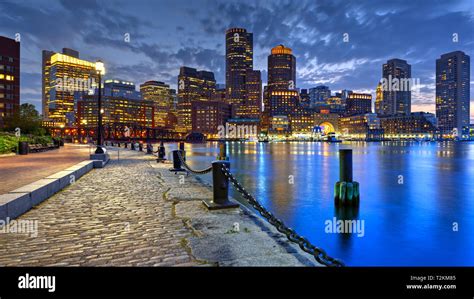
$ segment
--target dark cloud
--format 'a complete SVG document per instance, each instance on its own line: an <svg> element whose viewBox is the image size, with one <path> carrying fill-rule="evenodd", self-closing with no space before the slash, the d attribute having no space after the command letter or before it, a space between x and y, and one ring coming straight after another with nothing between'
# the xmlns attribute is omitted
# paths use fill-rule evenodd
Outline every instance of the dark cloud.
<svg viewBox="0 0 474 299"><path fill-rule="evenodd" d="M133 1L111 0L11 1L5 0L0 3L0 35L12 36L18 32L22 34L22 52L32 56L27 58L36 62L36 69L31 69L32 62L23 66L30 75L22 81L23 99L32 100L35 94L29 91L40 89L40 54L42 49L59 50L64 47L71 47L81 51L81 56L91 59L102 58L108 63L109 75L135 81L138 85L147 80L160 80L175 85L180 66L184 65L214 71L218 82L224 82L225 58L224 32L228 28L234 26L243 27L254 33L254 65L262 71L262 80L266 81L267 56L271 48L282 43L292 48L297 59L298 77L297 82L299 87L306 88L322 83L329 85L333 90L346 89L373 91L381 75L382 64L387 60L395 57L405 59L412 64L412 75L419 78L423 87L420 97L414 99L414 103L423 105L434 104L434 72L435 60L443 53L455 50L463 50L472 56L474 45L474 0L456 1L379 1L375 0L355 1L329 0L307 1L276 0L268 1L227 1L209 0L187 1ZM452 43L452 33L459 34L459 43ZM124 42L124 33L130 34L131 43ZM349 36L349 42L343 42L343 36L346 32Z"/></svg>

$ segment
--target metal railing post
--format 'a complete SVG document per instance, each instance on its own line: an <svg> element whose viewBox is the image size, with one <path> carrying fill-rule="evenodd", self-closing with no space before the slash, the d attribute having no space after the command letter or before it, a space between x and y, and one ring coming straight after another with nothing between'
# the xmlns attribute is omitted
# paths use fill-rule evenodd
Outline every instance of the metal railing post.
<svg viewBox="0 0 474 299"><path fill-rule="evenodd" d="M166 160L165 155L166 157L166 152L163 141L161 141L158 150L158 154L157 163L159 162L163 162Z"/></svg>
<svg viewBox="0 0 474 299"><path fill-rule="evenodd" d="M210 210L225 209L232 208L236 208L240 206L237 203L230 201L228 196L229 194L229 179L225 175L222 169L224 165L228 170L230 167L230 162L226 161L213 161L212 164L213 193L213 199L211 200L209 199L203 200L203 204Z"/></svg>
<svg viewBox="0 0 474 299"><path fill-rule="evenodd" d="M178 172L187 172L186 170L182 168L182 164L180 159L178 155L178 152L180 152L180 150L174 150L172 151L173 161L173 168L169 169L169 171L177 173ZM181 154L182 156L182 151Z"/></svg>

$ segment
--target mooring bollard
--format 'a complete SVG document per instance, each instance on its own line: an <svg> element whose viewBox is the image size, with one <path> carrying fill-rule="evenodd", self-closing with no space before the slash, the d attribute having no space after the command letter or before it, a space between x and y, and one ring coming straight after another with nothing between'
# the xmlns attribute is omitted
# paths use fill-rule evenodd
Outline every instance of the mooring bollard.
<svg viewBox="0 0 474 299"><path fill-rule="evenodd" d="M124 148L128 148L128 143L126 141L124 144Z"/></svg>
<svg viewBox="0 0 474 299"><path fill-rule="evenodd" d="M227 154L226 143L224 142L220 142L219 145L219 155L217 156L217 160L222 160L227 161L229 158L228 159Z"/></svg>
<svg viewBox="0 0 474 299"><path fill-rule="evenodd" d="M359 187L359 183L354 181L353 182L352 163L352 149L340 149L339 152L339 165L340 177L339 181L335 184L335 202L336 206L341 205L347 205L358 206L360 198Z"/></svg>
<svg viewBox="0 0 474 299"><path fill-rule="evenodd" d="M143 151L143 144L141 143L138 144L139 150L139 151Z"/></svg>
<svg viewBox="0 0 474 299"><path fill-rule="evenodd" d="M173 161L173 168L169 169L169 171L177 173L178 172L187 172L183 167L182 169L182 164L180 159L178 155L178 152L180 152L180 150L174 150L172 151ZM181 154L182 156L182 151Z"/></svg>
<svg viewBox="0 0 474 299"><path fill-rule="evenodd" d="M158 150L158 154L157 163L159 162L163 162L163 164L166 159L166 157L165 159L166 153L165 148L162 140L160 143L160 145Z"/></svg>
<svg viewBox="0 0 474 299"><path fill-rule="evenodd" d="M237 203L230 201L228 197L229 193L229 180L224 174L222 168L224 165L228 170L230 167L230 162L226 161L213 161L212 164L213 193L213 199L209 199L203 200L203 204L210 210L225 209L232 208L236 208L240 206Z"/></svg>
<svg viewBox="0 0 474 299"><path fill-rule="evenodd" d="M131 150L135 150L135 147L133 142L130 143L130 148Z"/></svg>

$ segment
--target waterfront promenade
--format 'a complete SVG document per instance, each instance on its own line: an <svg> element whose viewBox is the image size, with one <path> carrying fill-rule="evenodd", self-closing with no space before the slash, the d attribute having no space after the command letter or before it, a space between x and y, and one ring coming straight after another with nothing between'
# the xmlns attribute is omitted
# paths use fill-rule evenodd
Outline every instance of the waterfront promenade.
<svg viewBox="0 0 474 299"><path fill-rule="evenodd" d="M105 168L93 170L68 187L21 216L17 220L37 221L37 234L0 233L0 266L306 266L317 266L313 258L302 251L264 221L245 209L207 212L200 200L213 196L210 188L199 182L192 176L179 176L169 172L170 164L159 164L151 157L139 152L121 149L119 161L116 148L110 148L111 160ZM239 231L232 230L236 222L239 226Z"/></svg>
<svg viewBox="0 0 474 299"><path fill-rule="evenodd" d="M14 156L0 157L0 194L3 194L53 174L76 164L82 161L89 159L89 145L80 145L66 144L58 149L37 153L33 153L26 155L18 155Z"/></svg>

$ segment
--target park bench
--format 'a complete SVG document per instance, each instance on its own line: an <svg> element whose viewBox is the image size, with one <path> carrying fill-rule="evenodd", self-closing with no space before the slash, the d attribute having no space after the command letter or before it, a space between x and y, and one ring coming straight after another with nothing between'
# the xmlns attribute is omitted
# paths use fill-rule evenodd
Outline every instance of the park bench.
<svg viewBox="0 0 474 299"><path fill-rule="evenodd" d="M45 145L39 144L29 144L29 152L41 152L57 148L57 147L58 146L53 143L49 143Z"/></svg>

